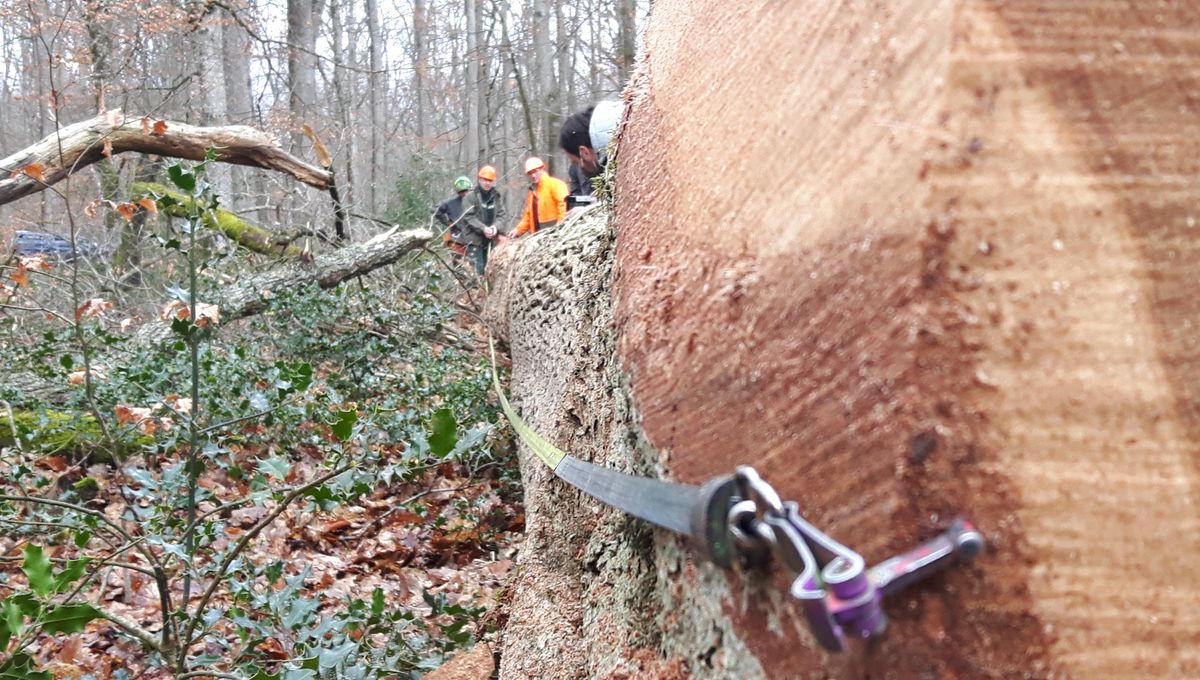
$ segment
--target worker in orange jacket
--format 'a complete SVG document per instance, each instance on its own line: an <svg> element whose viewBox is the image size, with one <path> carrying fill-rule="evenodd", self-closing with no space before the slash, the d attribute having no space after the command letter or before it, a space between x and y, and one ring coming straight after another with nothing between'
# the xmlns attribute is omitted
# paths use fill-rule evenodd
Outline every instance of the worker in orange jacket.
<svg viewBox="0 0 1200 680"><path fill-rule="evenodd" d="M565 199L569 192L568 184L546 173L545 163L539 157L530 157L525 164L525 172L530 179L532 184L526 198L524 212L514 232L514 236L519 236L555 226L563 219L566 213Z"/></svg>

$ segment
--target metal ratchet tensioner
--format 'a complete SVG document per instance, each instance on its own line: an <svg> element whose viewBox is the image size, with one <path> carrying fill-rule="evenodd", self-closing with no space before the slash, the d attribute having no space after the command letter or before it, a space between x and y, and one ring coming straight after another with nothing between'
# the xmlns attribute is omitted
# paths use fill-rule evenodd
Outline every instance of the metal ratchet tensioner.
<svg viewBox="0 0 1200 680"><path fill-rule="evenodd" d="M773 555L796 576L789 591L800 603L812 631L821 646L830 651L845 651L847 637L866 639L882 634L888 624L881 599L960 561L972 559L984 550L985 540L969 521L957 518L946 531L906 552L892 557L868 569L862 556L829 537L802 517L795 502L783 502L776 492L751 466L741 466L734 475L713 479L703 487L699 513L693 518L692 536L702 536L706 555L718 565L729 568L736 562L760 564Z"/></svg>

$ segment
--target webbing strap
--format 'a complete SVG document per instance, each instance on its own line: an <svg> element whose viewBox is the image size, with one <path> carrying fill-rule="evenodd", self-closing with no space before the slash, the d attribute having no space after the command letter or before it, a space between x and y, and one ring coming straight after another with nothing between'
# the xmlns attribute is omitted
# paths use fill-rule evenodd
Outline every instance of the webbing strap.
<svg viewBox="0 0 1200 680"><path fill-rule="evenodd" d="M501 404L501 408L519 436L542 462L553 471L557 471L558 466L567 455L564 451L559 449L539 435L517 414L508 401L501 386L498 374L494 341L489 334L489 344L493 385Z"/></svg>

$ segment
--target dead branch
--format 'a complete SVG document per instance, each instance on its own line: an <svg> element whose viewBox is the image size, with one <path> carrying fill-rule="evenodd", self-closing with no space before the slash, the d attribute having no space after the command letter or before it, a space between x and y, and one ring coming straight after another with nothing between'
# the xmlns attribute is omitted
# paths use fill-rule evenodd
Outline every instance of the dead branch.
<svg viewBox="0 0 1200 680"><path fill-rule="evenodd" d="M323 289L331 288L342 282L394 262L406 253L424 246L434 237L428 229L401 231L396 227L365 242L352 245L318 257L310 263L298 262L252 277L237 285L221 291L216 299L222 323L252 315L263 311L273 296L313 283ZM137 333L137 341L151 343L165 341L171 334L169 322L157 321L145 324Z"/></svg>
<svg viewBox="0 0 1200 680"><path fill-rule="evenodd" d="M123 115L119 110L112 110L93 118L65 127L34 144L0 161L0 206L54 185L77 170L112 155L133 152L199 161L204 160L207 149L214 149L217 161L279 171L315 188L329 190L332 177L330 172L308 163L284 151L271 136L260 130L246 126L199 127L177 122Z"/></svg>

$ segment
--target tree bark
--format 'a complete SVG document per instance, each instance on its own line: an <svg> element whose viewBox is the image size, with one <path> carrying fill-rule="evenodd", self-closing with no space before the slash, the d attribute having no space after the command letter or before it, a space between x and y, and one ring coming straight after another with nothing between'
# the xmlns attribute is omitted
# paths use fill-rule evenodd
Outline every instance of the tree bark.
<svg viewBox="0 0 1200 680"><path fill-rule="evenodd" d="M291 152L300 155L305 144L305 136L299 131L302 124L309 121L313 108L317 103L316 72L316 47L319 30L319 20L323 11L323 0L287 0L287 21L289 110L292 114L294 129Z"/></svg>
<svg viewBox="0 0 1200 680"><path fill-rule="evenodd" d="M464 0L465 12L467 47L466 54L465 95L464 99L466 124L466 132L464 144L464 159L468 167L478 168L480 157L480 121L479 116L482 87L480 76L481 49L478 28L479 0Z"/></svg>
<svg viewBox="0 0 1200 680"><path fill-rule="evenodd" d="M198 127L172 121L155 121L148 118L129 118L115 110L66 127L39 142L0 161L0 172L8 174L0 180L0 206L53 185L77 170L105 158L106 149L115 155L129 151L198 161L204 159L207 149L214 149L218 161L273 170L284 173L315 188L328 189L331 176L327 171L304 162L285 152L265 133L246 126Z"/></svg>
<svg viewBox="0 0 1200 680"><path fill-rule="evenodd" d="M242 26L235 22L224 26L222 51L220 58L226 85L226 117L213 121L245 125L257 125L261 122L255 116L250 72L251 48L250 37ZM253 199L264 194L260 175L241 167L228 167L231 191L221 199L235 212L241 213L244 206L253 204Z"/></svg>
<svg viewBox="0 0 1200 680"><path fill-rule="evenodd" d="M383 154L381 131L385 123L384 103L386 84L383 71L383 37L381 33L378 0L366 0L365 7L369 46L368 103L370 114L370 127L368 133L370 161L368 171L364 177L369 192L368 205L373 215L382 209L382 194L379 185L384 175L380 171L381 158Z"/></svg>
<svg viewBox="0 0 1200 680"><path fill-rule="evenodd" d="M415 102L415 129L419 150L426 142L427 128L427 86L429 75L429 66L427 50L427 33L429 28L427 0L413 0L412 31L413 63L414 68L412 96Z"/></svg>
<svg viewBox="0 0 1200 680"><path fill-rule="evenodd" d="M223 17L224 9L215 8L203 14L195 36L195 45L192 53L195 60L195 70L199 75L197 82L200 92L199 101L203 104L198 117L203 125L210 126L229 120L227 89L228 80L224 69L225 59L223 52L225 47ZM229 200L232 189L232 179L227 166L214 167L209 179L217 195L223 200ZM204 11L202 5L195 11Z"/></svg>
<svg viewBox="0 0 1200 680"><path fill-rule="evenodd" d="M618 83L622 87L628 82L633 69L636 57L636 15L637 5L636 0L617 0L616 6L617 20L617 61Z"/></svg>

